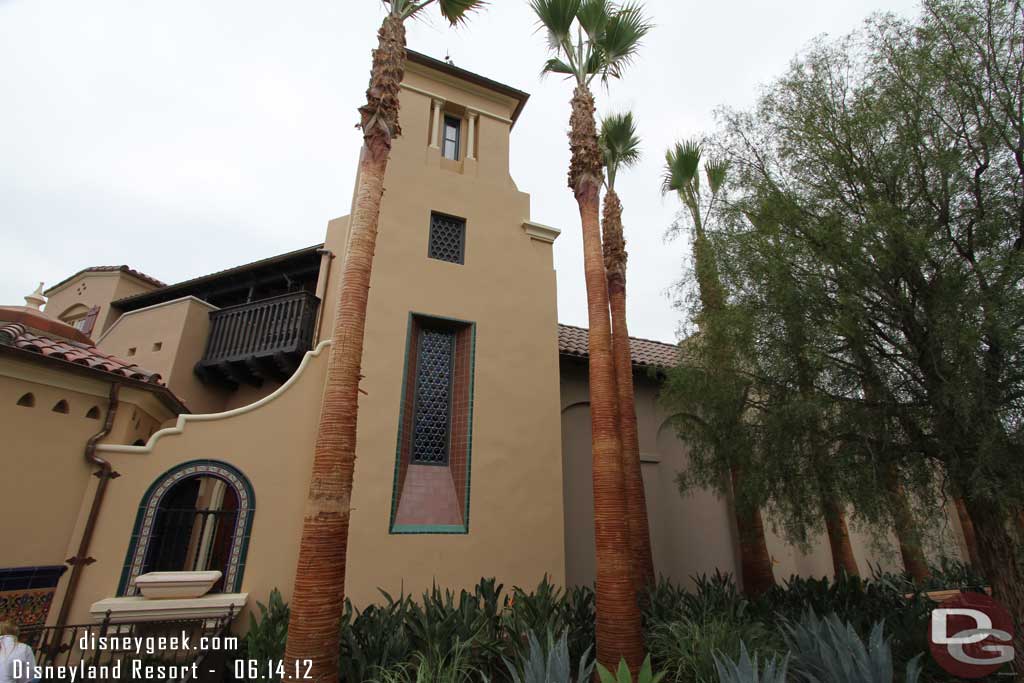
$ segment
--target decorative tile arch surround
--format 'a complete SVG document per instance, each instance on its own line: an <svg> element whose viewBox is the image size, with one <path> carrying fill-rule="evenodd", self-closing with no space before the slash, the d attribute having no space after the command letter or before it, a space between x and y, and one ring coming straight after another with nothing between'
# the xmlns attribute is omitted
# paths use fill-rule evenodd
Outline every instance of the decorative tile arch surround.
<svg viewBox="0 0 1024 683"><path fill-rule="evenodd" d="M241 471L225 462L213 460L194 460L177 465L163 474L151 485L142 498L137 515L117 592L118 596L132 596L140 594L132 582L142 572L159 506L166 494L176 485L188 479L204 476L214 477L224 481L238 496L238 512L232 534L227 566L224 572L223 593L235 593L240 591L255 509L255 500L252 485Z"/></svg>

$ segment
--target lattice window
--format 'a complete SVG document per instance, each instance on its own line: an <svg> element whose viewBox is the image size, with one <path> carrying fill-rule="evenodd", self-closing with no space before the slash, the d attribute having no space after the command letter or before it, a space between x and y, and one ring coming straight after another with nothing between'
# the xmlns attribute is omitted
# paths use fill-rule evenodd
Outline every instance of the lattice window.
<svg viewBox="0 0 1024 683"><path fill-rule="evenodd" d="M455 332L450 330L424 328L420 334L416 376L414 417L412 441L412 461L416 463L445 465L448 459L454 351L455 347Z"/></svg>
<svg viewBox="0 0 1024 683"><path fill-rule="evenodd" d="M464 249L466 221L462 219L432 212L430 226L428 256L431 258L459 264L464 264Z"/></svg>

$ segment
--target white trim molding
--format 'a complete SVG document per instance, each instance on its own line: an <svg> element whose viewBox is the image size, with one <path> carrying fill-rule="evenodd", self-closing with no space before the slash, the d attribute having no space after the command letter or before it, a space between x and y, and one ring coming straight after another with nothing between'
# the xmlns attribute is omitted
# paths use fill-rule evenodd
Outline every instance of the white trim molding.
<svg viewBox="0 0 1024 683"><path fill-rule="evenodd" d="M91 604L90 614L95 621L102 621L108 613L112 624L124 623L172 620L200 619L205 618L214 619L227 616L229 609L236 617L247 603L248 593L227 593L223 594L209 594L199 598L183 599L150 599L138 597L107 598Z"/></svg>
<svg viewBox="0 0 1024 683"><path fill-rule="evenodd" d="M121 321L130 316L191 300L207 307L212 311L219 310L217 306L191 295L187 295L172 300L155 304L123 313L114 322L95 342L97 345L116 328Z"/></svg>
<svg viewBox="0 0 1024 683"><path fill-rule="evenodd" d="M136 446L112 444L101 444L96 447L96 451L108 453L122 453L141 454L150 453L161 438L180 434L184 431L187 423L194 422L206 422L223 420L252 411L275 400L285 393L298 379L307 368L313 358L320 356L331 345L332 341L328 339L319 343L315 350L306 352L297 370L279 387L273 392L257 401L225 412L205 414L180 414L174 427L168 427L155 432L144 446Z"/></svg>
<svg viewBox="0 0 1024 683"><path fill-rule="evenodd" d="M526 234L532 239L553 244L561 233L560 229L531 221L526 221L522 223L522 227Z"/></svg>

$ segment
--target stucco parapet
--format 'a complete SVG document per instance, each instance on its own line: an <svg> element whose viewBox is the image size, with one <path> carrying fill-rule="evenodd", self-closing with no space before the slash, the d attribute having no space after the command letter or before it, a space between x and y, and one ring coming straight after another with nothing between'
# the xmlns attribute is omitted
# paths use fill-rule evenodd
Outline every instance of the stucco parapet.
<svg viewBox="0 0 1024 683"><path fill-rule="evenodd" d="M116 329L121 322L135 315L143 313L150 312L163 307L167 307L191 301L208 308L212 311L219 310L217 306L191 295L187 295L179 298L126 312L121 315L98 339L96 343L98 344L114 330Z"/></svg>
<svg viewBox="0 0 1024 683"><path fill-rule="evenodd" d="M180 414L174 427L168 427L155 432L144 446L135 446L108 444L97 445L97 451L109 453L120 453L143 454L150 453L158 441L162 438L183 433L188 423L210 422L225 420L254 411L274 401L280 397L302 377L314 358L319 357L331 344L331 340L324 340L318 344L315 350L309 351L305 354L299 366L292 376L273 392L257 401L225 412L204 414Z"/></svg>
<svg viewBox="0 0 1024 683"><path fill-rule="evenodd" d="M125 597L107 598L93 603L90 608L90 614L95 621L102 621L109 611L111 623L119 623L210 618L214 619L226 616L230 612L236 616L246 604L249 593L232 593L230 594L209 594L199 598L183 599L149 599L142 597Z"/></svg>
<svg viewBox="0 0 1024 683"><path fill-rule="evenodd" d="M522 223L522 227L526 233L532 239L548 243L552 243L559 237L561 230L554 227L531 221L526 221Z"/></svg>

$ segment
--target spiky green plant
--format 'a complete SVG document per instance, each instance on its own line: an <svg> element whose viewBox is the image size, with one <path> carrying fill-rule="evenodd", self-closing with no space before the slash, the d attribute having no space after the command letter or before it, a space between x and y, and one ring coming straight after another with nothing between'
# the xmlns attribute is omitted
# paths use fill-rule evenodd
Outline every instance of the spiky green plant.
<svg viewBox="0 0 1024 683"><path fill-rule="evenodd" d="M504 659L513 683L574 683L572 675L572 664L568 644L568 630L564 631L556 642L553 632L549 630L546 637L546 646L541 644L533 631L528 632L528 652L519 656L515 662ZM591 676L594 664L590 657L589 647L579 660L575 683L586 683Z"/></svg>
<svg viewBox="0 0 1024 683"><path fill-rule="evenodd" d="M894 672L891 642L884 635L883 622L873 625L866 647L851 623L844 622L834 613L820 619L813 611L808 611L798 623L784 625L785 638L793 657L793 669L799 680L805 683L894 683ZM920 654L907 662L904 679L905 683L917 683L922 667Z"/></svg>
<svg viewBox="0 0 1024 683"><path fill-rule="evenodd" d="M629 668L623 658L619 664L616 673L613 674L599 663L596 665L601 683L633 683ZM652 670L650 654L644 660L635 680L638 683L658 683L665 676L664 672L654 674Z"/></svg>
<svg viewBox="0 0 1024 683"><path fill-rule="evenodd" d="M759 669L758 658L756 652L752 658L745 645L741 643L739 661L734 661L726 657L713 656L719 683L786 683L788 671L789 655L779 658L775 656L765 660L763 669Z"/></svg>

